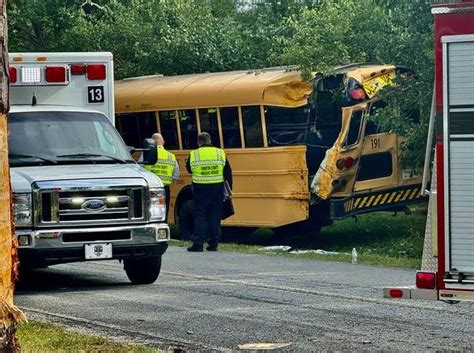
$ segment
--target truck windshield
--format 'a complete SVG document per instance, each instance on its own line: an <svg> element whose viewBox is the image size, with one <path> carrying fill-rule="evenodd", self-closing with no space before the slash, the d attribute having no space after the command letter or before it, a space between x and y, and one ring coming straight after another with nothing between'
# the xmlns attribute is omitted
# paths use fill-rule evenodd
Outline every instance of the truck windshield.
<svg viewBox="0 0 474 353"><path fill-rule="evenodd" d="M11 113L8 120L9 136L9 157L11 166L45 164L88 163L134 163L123 141L106 117L100 113L72 112L22 112L20 113Z"/></svg>

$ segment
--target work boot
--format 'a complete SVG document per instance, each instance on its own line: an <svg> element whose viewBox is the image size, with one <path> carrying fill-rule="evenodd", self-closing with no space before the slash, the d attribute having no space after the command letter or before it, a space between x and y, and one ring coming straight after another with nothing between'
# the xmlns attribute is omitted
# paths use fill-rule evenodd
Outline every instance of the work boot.
<svg viewBox="0 0 474 353"><path fill-rule="evenodd" d="M209 244L209 246L205 249L208 251L217 251L218 246L216 245L218 244Z"/></svg>
<svg viewBox="0 0 474 353"><path fill-rule="evenodd" d="M203 251L203 247L201 244L201 246L194 244L186 249L188 250L186 251L191 252L201 252Z"/></svg>

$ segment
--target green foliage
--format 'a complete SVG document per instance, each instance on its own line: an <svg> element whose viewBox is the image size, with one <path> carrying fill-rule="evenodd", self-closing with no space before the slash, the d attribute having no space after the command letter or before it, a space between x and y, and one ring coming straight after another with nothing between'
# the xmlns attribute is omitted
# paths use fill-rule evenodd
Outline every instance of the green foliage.
<svg viewBox="0 0 474 353"><path fill-rule="evenodd" d="M256 68L283 65L299 65L305 71L325 71L335 66L352 62L392 63L409 67L417 72L417 79L399 84L402 94L392 90L385 97L390 103L389 108L378 115L378 123L385 129L404 133L407 139L403 161L418 165L423 148L433 80L433 57L432 18L430 11L431 0L170 0L95 0L91 3L84 0L10 0L9 5L10 37L10 51L112 51L115 57L116 78L154 74L174 74ZM413 125L403 114L416 106L420 107L421 125Z"/></svg>
<svg viewBox="0 0 474 353"><path fill-rule="evenodd" d="M21 324L18 329L17 336L21 347L21 351L27 353L50 352L83 352L138 353L156 353L163 352L162 350L149 348L142 346L130 344L121 344L102 337L88 335L64 329L58 326L47 323L43 323L35 321L30 321Z"/></svg>

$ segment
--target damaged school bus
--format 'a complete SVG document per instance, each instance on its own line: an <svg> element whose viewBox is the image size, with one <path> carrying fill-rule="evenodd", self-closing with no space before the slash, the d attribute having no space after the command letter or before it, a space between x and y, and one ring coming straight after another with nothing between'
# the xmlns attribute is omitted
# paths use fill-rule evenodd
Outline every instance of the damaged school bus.
<svg viewBox="0 0 474 353"><path fill-rule="evenodd" d="M182 174L180 180L171 186L170 223L178 223L181 235L186 238L193 230L191 176L186 173L185 162L190 150L197 147L197 136L202 130L210 133L214 145L225 149L233 169L234 181L233 201L236 214L224 221L224 226L239 227L241 232L251 231L258 227L269 227L277 231L306 230L318 231L322 226L331 224L332 220L368 212L386 210L402 211L408 204L423 201L420 190L421 178L410 170L404 170L399 163L401 137L394 133L378 132L376 119L368 119L368 115L376 115L376 109L384 106L377 93L384 87L392 84L395 76L409 71L390 65L367 65L355 64L334 69L329 75L316 74L311 80L304 80L300 72L293 68L273 68L250 71L240 71L170 76L160 75L126 79L116 83L117 127L128 146L141 147L143 139L158 131L164 136L167 148L176 154Z"/></svg>

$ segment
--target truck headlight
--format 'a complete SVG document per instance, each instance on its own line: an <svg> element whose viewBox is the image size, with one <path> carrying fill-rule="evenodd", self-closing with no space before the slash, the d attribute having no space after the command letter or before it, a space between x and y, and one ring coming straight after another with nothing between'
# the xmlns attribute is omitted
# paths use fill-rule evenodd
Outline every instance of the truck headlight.
<svg viewBox="0 0 474 353"><path fill-rule="evenodd" d="M27 227L32 225L32 203L31 194L27 193L14 193L12 197L13 208L13 212L15 224L16 227Z"/></svg>
<svg viewBox="0 0 474 353"><path fill-rule="evenodd" d="M149 208L150 221L164 221L166 213L166 207L165 192L163 188L156 189L150 189L150 210Z"/></svg>

